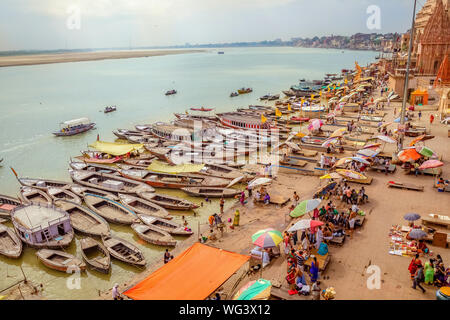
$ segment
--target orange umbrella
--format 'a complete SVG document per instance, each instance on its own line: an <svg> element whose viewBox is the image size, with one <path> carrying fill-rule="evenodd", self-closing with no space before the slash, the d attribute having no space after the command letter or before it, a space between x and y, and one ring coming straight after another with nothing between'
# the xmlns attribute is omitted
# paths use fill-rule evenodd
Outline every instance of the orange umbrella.
<svg viewBox="0 0 450 320"><path fill-rule="evenodd" d="M423 134L425 135L422 135L414 139L410 142L409 146L414 146L417 142L422 141L428 140L434 138L434 136Z"/></svg>
<svg viewBox="0 0 450 320"><path fill-rule="evenodd" d="M413 148L409 149L405 149L399 152L398 157L399 160L403 162L415 161L421 158L422 156Z"/></svg>

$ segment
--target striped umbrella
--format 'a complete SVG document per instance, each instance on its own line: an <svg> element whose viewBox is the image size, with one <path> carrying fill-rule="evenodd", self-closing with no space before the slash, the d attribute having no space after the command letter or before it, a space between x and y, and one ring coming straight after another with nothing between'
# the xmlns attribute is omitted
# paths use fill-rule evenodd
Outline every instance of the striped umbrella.
<svg viewBox="0 0 450 320"><path fill-rule="evenodd" d="M416 146L416 151L423 156L431 158L429 157L431 157L436 154L435 153L435 152L429 148L424 146L417 148Z"/></svg>
<svg viewBox="0 0 450 320"><path fill-rule="evenodd" d="M387 136L381 135L380 135L376 137L378 138L377 139L381 140L387 143L391 143L392 144L397 142L397 141Z"/></svg>
<svg viewBox="0 0 450 320"><path fill-rule="evenodd" d="M318 178L321 179L341 179L342 177L342 176L335 172L331 172L331 173L324 175Z"/></svg>
<svg viewBox="0 0 450 320"><path fill-rule="evenodd" d="M344 157L346 158L342 158L337 161L334 166L336 167L337 166L341 165L345 163L351 162L353 160L349 157Z"/></svg>
<svg viewBox="0 0 450 320"><path fill-rule="evenodd" d="M311 199L309 200L305 200L298 204L295 209L290 212L290 216L296 218L294 217L299 217L304 215L309 212L315 209L320 205L321 201L320 199Z"/></svg>
<svg viewBox="0 0 450 320"><path fill-rule="evenodd" d="M370 162L369 162L363 158L359 157L351 157L351 160L354 161L360 162L367 165L370 165Z"/></svg>
<svg viewBox="0 0 450 320"><path fill-rule="evenodd" d="M337 143L338 141L338 137L334 137L336 138L330 138L324 141L321 146L324 147L328 147L329 145L333 145Z"/></svg>
<svg viewBox="0 0 450 320"><path fill-rule="evenodd" d="M265 229L257 231L256 233L252 235L252 243L262 248L266 248L273 247L277 246L283 239L281 232L271 228L267 228L269 229Z"/></svg>
<svg viewBox="0 0 450 320"><path fill-rule="evenodd" d="M357 156L371 157L375 157L379 152L378 150L375 150L367 148L368 149L363 149L358 151L357 154Z"/></svg>
<svg viewBox="0 0 450 320"><path fill-rule="evenodd" d="M302 219L296 223L287 230L290 232L294 232L300 230L305 230L311 228L312 228L323 225L324 223L318 220L306 219Z"/></svg>
<svg viewBox="0 0 450 320"><path fill-rule="evenodd" d="M323 122L319 119L312 119L310 122L309 126L308 124L308 129L309 131L318 130L323 124Z"/></svg>
<svg viewBox="0 0 450 320"><path fill-rule="evenodd" d="M438 160L426 160L419 168L420 170L424 170L427 169L440 167L444 165L444 163Z"/></svg>
<svg viewBox="0 0 450 320"><path fill-rule="evenodd" d="M349 179L360 180L364 180L368 178L362 174L351 170L343 169L337 169L336 172L337 172L343 176L349 178Z"/></svg>
<svg viewBox="0 0 450 320"><path fill-rule="evenodd" d="M330 135L330 137L328 138L340 137L348 130L345 128L340 128L336 130Z"/></svg>
<svg viewBox="0 0 450 320"><path fill-rule="evenodd" d="M261 279L256 280L249 282L241 288L240 288L238 292L234 295L233 300L267 300L270 296L271 289L272 285L269 280Z"/></svg>

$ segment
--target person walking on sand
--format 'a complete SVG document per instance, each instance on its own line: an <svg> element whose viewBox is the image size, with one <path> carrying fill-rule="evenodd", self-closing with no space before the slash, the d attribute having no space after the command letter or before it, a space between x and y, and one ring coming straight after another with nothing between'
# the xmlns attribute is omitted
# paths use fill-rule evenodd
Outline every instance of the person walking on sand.
<svg viewBox="0 0 450 320"><path fill-rule="evenodd" d="M434 120L434 116L432 113L430 116L430 124L431 126Z"/></svg>
<svg viewBox="0 0 450 320"><path fill-rule="evenodd" d="M240 201L241 205L244 206L245 204L245 192L243 191L241 192Z"/></svg>
<svg viewBox="0 0 450 320"><path fill-rule="evenodd" d="M112 296L113 300L123 300L123 299L119 291L118 290L119 285L116 283L113 288L112 291Z"/></svg>
<svg viewBox="0 0 450 320"><path fill-rule="evenodd" d="M287 256L289 253L291 248L290 241L290 237L288 233L286 232L285 231L283 238L283 242L285 250L285 255Z"/></svg>
<svg viewBox="0 0 450 320"><path fill-rule="evenodd" d="M420 109L419 111L418 114L419 122L421 119L422 113Z"/></svg>
<svg viewBox="0 0 450 320"><path fill-rule="evenodd" d="M297 191L294 191L293 198L293 205L296 207L300 198L299 197L297 193L295 192Z"/></svg>
<svg viewBox="0 0 450 320"><path fill-rule="evenodd" d="M413 280L417 270L418 266L422 264L421 260L419 258L419 254L416 254L414 258L411 261L409 265L408 270L410 272L410 276L411 280Z"/></svg>
<svg viewBox="0 0 450 320"><path fill-rule="evenodd" d="M240 213L239 210L236 210L234 215L233 226L239 226L240 217Z"/></svg>
<svg viewBox="0 0 450 320"><path fill-rule="evenodd" d="M220 213L223 214L224 212L224 200L223 195L220 200Z"/></svg>
<svg viewBox="0 0 450 320"><path fill-rule="evenodd" d="M416 289L416 285L417 286L421 289L424 294L426 291L421 285L421 284L424 280L424 270L422 265L421 264L417 266L417 270L413 280L413 284L412 288L415 289Z"/></svg>
<svg viewBox="0 0 450 320"><path fill-rule="evenodd" d="M168 250L167 248L164 254L164 264L168 263L170 260L170 254Z"/></svg>

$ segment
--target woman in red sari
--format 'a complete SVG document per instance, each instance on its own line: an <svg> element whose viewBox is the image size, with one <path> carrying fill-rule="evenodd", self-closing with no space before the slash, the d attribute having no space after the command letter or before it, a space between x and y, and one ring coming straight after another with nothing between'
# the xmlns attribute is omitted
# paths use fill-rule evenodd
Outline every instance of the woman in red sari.
<svg viewBox="0 0 450 320"><path fill-rule="evenodd" d="M415 258L413 258L409 265L408 269L410 273L411 279L414 279L414 277L419 265L422 265L422 263L420 259L419 258L419 254L416 254Z"/></svg>
<svg viewBox="0 0 450 320"><path fill-rule="evenodd" d="M296 268L294 263L289 260L288 261L288 266L286 280L287 281L289 285L291 290L295 290L295 284Z"/></svg>

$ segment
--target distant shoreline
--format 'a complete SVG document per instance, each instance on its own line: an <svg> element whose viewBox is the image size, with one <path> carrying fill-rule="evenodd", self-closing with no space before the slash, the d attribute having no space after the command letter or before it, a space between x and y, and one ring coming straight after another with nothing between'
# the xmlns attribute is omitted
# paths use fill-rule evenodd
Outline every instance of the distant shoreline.
<svg viewBox="0 0 450 320"><path fill-rule="evenodd" d="M136 58L168 55L205 52L206 50L194 49L196 50L142 50L120 51L108 51L86 52L59 53L49 54L30 54L6 56L0 56L0 67L24 66L31 65L61 63L102 60L111 59L119 59Z"/></svg>

